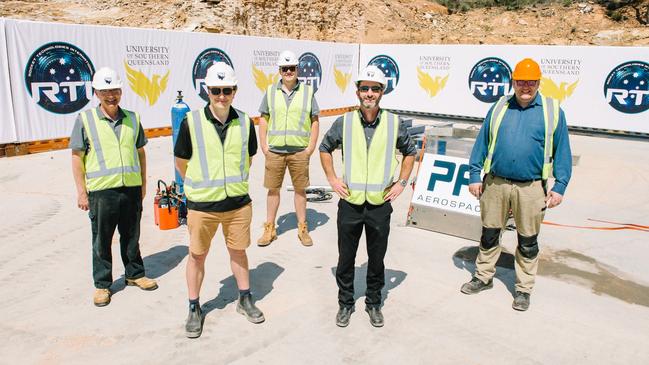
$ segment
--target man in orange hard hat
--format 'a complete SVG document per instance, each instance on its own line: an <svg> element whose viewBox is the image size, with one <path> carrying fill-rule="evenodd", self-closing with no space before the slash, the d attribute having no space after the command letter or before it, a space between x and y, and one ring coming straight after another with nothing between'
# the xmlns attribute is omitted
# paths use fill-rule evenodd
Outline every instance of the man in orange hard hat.
<svg viewBox="0 0 649 365"><path fill-rule="evenodd" d="M546 208L552 208L560 204L571 176L572 161L567 126L564 113L559 106L559 101L542 95L538 92L541 76L541 69L535 60L526 57L516 65L513 75L514 95L506 95L493 105L485 119L470 156L470 180L469 191L480 200L482 225L482 232L475 274L471 280L462 286L461 291L466 294L477 294L483 290L492 288L496 264L501 252L499 241L511 210L516 224L518 244L515 256L515 269L516 273L515 296L512 306L515 310L524 311L528 309L537 270L539 249L537 239ZM551 170L555 179L552 189L548 192L547 185ZM482 169L486 175L481 176Z"/></svg>

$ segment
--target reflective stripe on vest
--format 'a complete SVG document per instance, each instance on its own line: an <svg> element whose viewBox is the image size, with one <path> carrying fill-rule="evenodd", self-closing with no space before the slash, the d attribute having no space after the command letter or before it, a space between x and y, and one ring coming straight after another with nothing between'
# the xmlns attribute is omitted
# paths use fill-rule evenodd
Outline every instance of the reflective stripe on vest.
<svg viewBox="0 0 649 365"><path fill-rule="evenodd" d="M86 185L87 191L96 191L125 186L129 187L142 185L139 160L136 144L140 126L139 114L123 109L125 116L122 120L119 137L115 133L109 122L100 119L96 108L79 113L90 144L90 148L84 159Z"/></svg>
<svg viewBox="0 0 649 365"><path fill-rule="evenodd" d="M358 111L346 113L343 118L343 146L344 180L349 190L350 196L346 199L349 203L360 205L366 201L374 205L380 205L384 203L384 192L393 182L394 173L398 164L396 157L396 147L399 125L397 115L385 111L381 112L379 123L368 147L361 119Z"/></svg>
<svg viewBox="0 0 649 365"><path fill-rule="evenodd" d="M185 193L188 199L194 202L213 202L222 201L227 197L242 196L248 193L249 156L248 147L250 120L246 114L236 109L238 118L231 121L223 144L213 124L207 118L203 109L187 113L187 120L191 138L192 148L192 156L188 162L184 185Z"/></svg>
<svg viewBox="0 0 649 365"><path fill-rule="evenodd" d="M267 96L269 99L269 107L270 119L268 123L268 129L267 133L269 146L278 147L289 146L304 147L308 146L311 133L311 112L313 93L312 87L303 83L300 83L295 96L287 107L282 90L277 88L277 84L270 85L267 90Z"/></svg>
<svg viewBox="0 0 649 365"><path fill-rule="evenodd" d="M542 179L546 180L549 178L552 164L553 135L558 123L559 117L559 102L552 98L541 95L543 109L545 138L544 147L544 161L542 171ZM490 134L487 157L484 162L484 170L486 174L490 172L499 129L509 104L509 98L514 96L503 96L497 102L492 111L490 122Z"/></svg>

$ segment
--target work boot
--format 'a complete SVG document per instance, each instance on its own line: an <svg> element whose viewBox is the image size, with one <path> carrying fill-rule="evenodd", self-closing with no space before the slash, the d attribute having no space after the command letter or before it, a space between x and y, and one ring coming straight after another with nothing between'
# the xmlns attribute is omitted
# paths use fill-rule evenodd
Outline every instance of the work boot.
<svg viewBox="0 0 649 365"><path fill-rule="evenodd" d="M303 246L311 246L313 245L313 241L308 232L308 227L306 222L302 222L298 223L298 237Z"/></svg>
<svg viewBox="0 0 649 365"><path fill-rule="evenodd" d="M472 294L476 294L484 290L493 288L493 281L492 279L485 283L481 280L475 277L473 277L470 281L462 285L461 290L462 293L471 295Z"/></svg>
<svg viewBox="0 0 649 365"><path fill-rule="evenodd" d="M530 303L530 293L526 293L518 291L516 291L516 294L514 300L512 304L512 308L518 311L524 311L528 310Z"/></svg>
<svg viewBox="0 0 649 365"><path fill-rule="evenodd" d="M264 231L262 235L258 240L257 242L258 246L262 247L267 246L273 241L277 239L277 235L276 230L274 223L270 222L266 222L265 224L264 222Z"/></svg>
<svg viewBox="0 0 649 365"><path fill-rule="evenodd" d="M111 293L109 289L99 289L99 288L95 290L95 292L93 298L94 305L98 307L102 307L107 305L110 303L111 299Z"/></svg>
<svg viewBox="0 0 649 365"><path fill-rule="evenodd" d="M185 326L186 336L189 338L197 338L201 336L202 332L203 324L203 320L202 311L199 304L190 304L189 311Z"/></svg>
<svg viewBox="0 0 649 365"><path fill-rule="evenodd" d="M365 311L369 314L370 322L374 327L383 327L384 323L384 318L380 309L378 306L366 306L366 307Z"/></svg>
<svg viewBox="0 0 649 365"><path fill-rule="evenodd" d="M249 293L239 297L238 303L236 308L237 312L243 315L251 322L256 324L264 322L265 320L263 313L254 304L252 299L252 295Z"/></svg>
<svg viewBox="0 0 649 365"><path fill-rule="evenodd" d="M136 286L143 290L151 291L156 289L159 287L158 286L155 280L145 277L140 277L142 278L134 279L126 279L126 284L129 286Z"/></svg>
<svg viewBox="0 0 649 365"><path fill-rule="evenodd" d="M336 317L336 325L340 327L347 327L349 323L351 315L355 310L355 306L347 307L341 306L338 311Z"/></svg>

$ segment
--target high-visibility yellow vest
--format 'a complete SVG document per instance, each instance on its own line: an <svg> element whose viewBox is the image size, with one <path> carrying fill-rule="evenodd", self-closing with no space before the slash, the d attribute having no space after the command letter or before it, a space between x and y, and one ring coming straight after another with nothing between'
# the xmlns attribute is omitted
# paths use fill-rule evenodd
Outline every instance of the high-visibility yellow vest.
<svg viewBox="0 0 649 365"><path fill-rule="evenodd" d="M89 150L84 156L86 190L91 191L96 191L119 187L125 187L142 186L142 181L139 159L136 144L140 127L140 118L137 113L123 109L125 116L122 121L119 138L107 121L100 119L96 108L79 113L90 144Z"/></svg>
<svg viewBox="0 0 649 365"><path fill-rule="evenodd" d="M553 135L558 123L559 117L560 104L558 100L545 96L541 95L543 111L545 131L544 152L544 161L542 171L542 179L546 180L549 178L552 165ZM510 98L515 96L502 96L493 108L490 120L490 124L488 152L484 162L484 169L485 173L490 173L491 166L499 129L502 121L508 108Z"/></svg>
<svg viewBox="0 0 649 365"><path fill-rule="evenodd" d="M187 121L191 137L192 155L187 165L186 175L184 181L184 190L187 198L193 202L218 202L230 197L242 196L248 193L248 180L250 161L248 147L250 124L250 119L244 112L234 109L239 117L230 122L224 143L222 143L215 127L205 114L204 109L187 112Z"/></svg>
<svg viewBox="0 0 649 365"><path fill-rule="evenodd" d="M297 147L307 147L310 141L311 129L311 117L313 93L313 87L300 82L295 94L296 93L290 104L287 107L282 90L277 88L277 84L271 84L267 89L267 94L269 109L270 119L268 123L267 138L269 146L274 147L294 146Z"/></svg>
<svg viewBox="0 0 649 365"><path fill-rule="evenodd" d="M393 182L394 173L398 164L396 156L396 146L399 126L398 117L394 114L381 110L380 120L368 147L362 123L358 110L344 114L343 120L343 137L342 141L343 147L344 181L348 188L350 195L346 200L350 203L360 205L366 201L374 205L380 205L384 203L384 192Z"/></svg>

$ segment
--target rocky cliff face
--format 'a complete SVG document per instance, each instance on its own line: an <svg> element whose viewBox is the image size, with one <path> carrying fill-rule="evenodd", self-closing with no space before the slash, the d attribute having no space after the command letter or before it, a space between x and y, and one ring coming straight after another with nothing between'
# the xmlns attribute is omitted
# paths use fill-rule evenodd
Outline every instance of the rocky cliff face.
<svg viewBox="0 0 649 365"><path fill-rule="evenodd" d="M424 0L178 0L143 1L135 2L123 0L75 0L10 0L0 3L0 16L24 19L73 23L96 24L196 31L343 42L386 43L483 44L616 45L649 45L649 27L642 24L631 14L624 20L616 22L606 16L606 9L593 1L565 6L557 5L533 7L517 11L507 11L501 8L480 9L462 13L449 14L446 8L432 1Z"/></svg>

